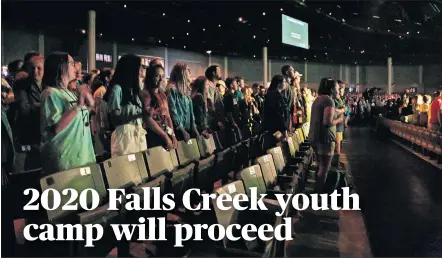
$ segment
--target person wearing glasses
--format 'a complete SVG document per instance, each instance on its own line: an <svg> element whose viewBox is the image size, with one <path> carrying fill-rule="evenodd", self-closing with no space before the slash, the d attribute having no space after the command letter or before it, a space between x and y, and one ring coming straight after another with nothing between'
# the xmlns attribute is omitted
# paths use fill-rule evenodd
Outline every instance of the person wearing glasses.
<svg viewBox="0 0 442 258"><path fill-rule="evenodd" d="M42 83L44 90L41 96L41 137L42 141L41 150L41 158L43 173L50 174L76 167L92 164L96 162L89 121L89 111L94 105L94 101L87 86L82 85L77 88L77 95L67 89L69 82L74 79L76 70L74 65L74 61L69 54L62 52L55 52L46 57L44 64L44 74L42 79Z"/></svg>

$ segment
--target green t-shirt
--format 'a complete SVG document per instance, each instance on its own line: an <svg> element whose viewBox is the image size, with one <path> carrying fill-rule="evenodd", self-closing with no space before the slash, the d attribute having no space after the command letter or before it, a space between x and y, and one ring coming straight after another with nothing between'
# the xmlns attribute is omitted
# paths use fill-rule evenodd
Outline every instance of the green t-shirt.
<svg viewBox="0 0 442 258"><path fill-rule="evenodd" d="M64 113L76 105L77 101L77 97L71 92L65 89L57 88L48 88L42 93L41 102L41 121L42 143L41 156L42 154L42 166L44 174L50 174L66 170L73 168L92 164L96 162L91 133L89 118L89 112L85 107L80 111L78 111L75 117L65 129L55 135L55 128Z"/></svg>
<svg viewBox="0 0 442 258"><path fill-rule="evenodd" d="M142 103L139 97L137 96L136 95L136 100L138 104L139 105L134 105L134 104L130 102L124 105L122 105L122 90L121 86L117 85L114 85L108 101L108 108L109 112L111 112L115 110L120 110L121 114L121 116L125 117L129 117L139 115L143 113L142 107ZM127 124L142 125L143 121L141 117L140 118L132 120L132 121Z"/></svg>

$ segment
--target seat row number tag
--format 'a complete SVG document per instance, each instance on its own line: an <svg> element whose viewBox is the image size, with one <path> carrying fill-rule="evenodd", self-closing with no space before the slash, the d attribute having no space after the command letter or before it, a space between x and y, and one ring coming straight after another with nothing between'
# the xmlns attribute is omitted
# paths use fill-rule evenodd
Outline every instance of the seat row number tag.
<svg viewBox="0 0 442 258"><path fill-rule="evenodd" d="M85 168L80 168L80 174L83 176L91 174L91 170L90 167L83 167Z"/></svg>
<svg viewBox="0 0 442 258"><path fill-rule="evenodd" d="M255 174L255 170L254 167L250 167L250 175L254 175Z"/></svg>
<svg viewBox="0 0 442 258"><path fill-rule="evenodd" d="M228 186L228 190L229 194L235 193L236 191L236 186L233 184L229 185Z"/></svg>
<svg viewBox="0 0 442 258"><path fill-rule="evenodd" d="M187 143L187 144L192 145L192 140L189 140Z"/></svg>
<svg viewBox="0 0 442 258"><path fill-rule="evenodd" d="M137 160L136 159L136 158L135 154L132 154L128 155L128 158L129 162Z"/></svg>
<svg viewBox="0 0 442 258"><path fill-rule="evenodd" d="M264 161L265 163L270 162L268 160L268 156L264 156Z"/></svg>

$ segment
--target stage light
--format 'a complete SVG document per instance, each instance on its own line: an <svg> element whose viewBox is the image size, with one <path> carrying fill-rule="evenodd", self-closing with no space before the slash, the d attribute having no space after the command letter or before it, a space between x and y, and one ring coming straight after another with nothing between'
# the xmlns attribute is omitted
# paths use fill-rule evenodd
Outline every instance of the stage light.
<svg viewBox="0 0 442 258"><path fill-rule="evenodd" d="M128 6L125 4L124 7L125 8Z"/></svg>
<svg viewBox="0 0 442 258"><path fill-rule="evenodd" d="M212 51L211 50L207 50L206 53L210 55Z"/></svg>

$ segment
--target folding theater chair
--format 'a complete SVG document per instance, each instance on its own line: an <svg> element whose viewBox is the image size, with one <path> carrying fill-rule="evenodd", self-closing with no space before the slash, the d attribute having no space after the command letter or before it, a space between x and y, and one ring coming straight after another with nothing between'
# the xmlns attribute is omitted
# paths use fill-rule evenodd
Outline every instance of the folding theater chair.
<svg viewBox="0 0 442 258"><path fill-rule="evenodd" d="M198 147L200 154L201 160L198 161L197 169L197 173L194 174L195 182L195 186L209 193L213 191L213 185L216 178L216 174L214 168L216 160L214 155L216 148L213 136L212 135L207 139L200 135L197 139Z"/></svg>
<svg viewBox="0 0 442 258"><path fill-rule="evenodd" d="M181 198L186 190L187 190L195 186L195 173L197 173L198 166L198 162L201 156L199 151L198 144L196 139L192 138L188 142L182 141L178 141L178 146L176 150L179 165L178 169L173 172L168 184L171 190L175 197L180 197L175 199L175 203L177 207L182 206Z"/></svg>
<svg viewBox="0 0 442 258"><path fill-rule="evenodd" d="M107 192L100 167L98 164L76 168L60 172L43 177L40 181L41 190L52 189L60 192L61 202L59 207L54 210L46 210L48 222L54 224L78 224L82 225L91 224L99 224L103 226L104 232L102 239L94 243L94 248L84 247L85 243L82 241L68 242L69 247L64 250L69 252L68 256L105 256L117 245L119 256L127 256L129 253L129 244L126 240L117 241L110 226L112 224L119 224L125 221L124 215L121 211L108 211L109 206L107 198ZM79 203L79 197L71 203L71 195L65 195L61 194L62 190L73 187L79 194L88 189L93 189L98 193L99 199L99 205L96 209L88 211L81 210L62 210L65 204L75 205ZM51 192L48 199L49 207L53 207L54 201L54 196ZM89 208L92 203L92 198L86 198ZM86 196L91 197L90 192ZM57 246L61 243L57 241ZM82 206L78 205L79 209Z"/></svg>
<svg viewBox="0 0 442 258"><path fill-rule="evenodd" d="M275 216L275 212L281 210L280 205L274 202L274 200L264 199L264 202L268 210L252 211L247 210L241 211L234 209L232 203L224 202L224 205L232 206L232 208L227 210L221 210L217 205L216 199L212 201L218 223L225 228L231 224L238 224L242 226L249 224L261 225L265 223L276 226L281 224L283 218ZM223 256L249 256L272 257L279 257L283 255L284 249L284 242L280 242L273 238L268 241L262 241L257 237L255 241L246 241L241 238L237 241L231 241L225 238L215 243L218 245L216 247L218 255ZM218 196L222 194L227 194L233 197L239 194L245 194L246 192L242 181L235 181L220 188L215 192ZM240 230L233 229L233 235L240 235ZM242 202L241 206L246 206L248 202ZM267 236L271 237L270 232Z"/></svg>
<svg viewBox="0 0 442 258"><path fill-rule="evenodd" d="M222 179L223 184L228 183L228 175L233 167L233 163L234 159L235 151L228 143L226 139L226 130L220 130L213 134L216 147L217 151L216 156L216 163L215 161L216 166L214 172L216 175L216 179Z"/></svg>

